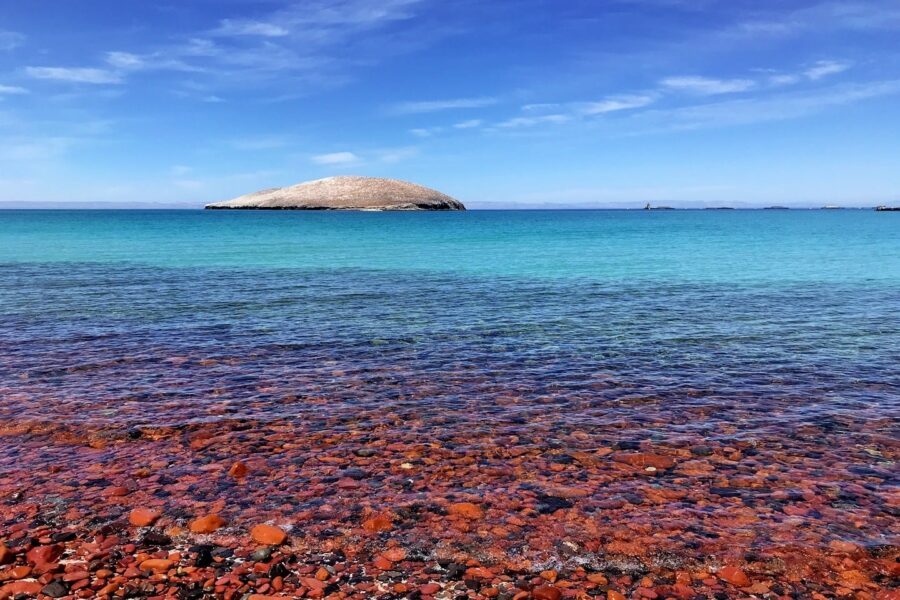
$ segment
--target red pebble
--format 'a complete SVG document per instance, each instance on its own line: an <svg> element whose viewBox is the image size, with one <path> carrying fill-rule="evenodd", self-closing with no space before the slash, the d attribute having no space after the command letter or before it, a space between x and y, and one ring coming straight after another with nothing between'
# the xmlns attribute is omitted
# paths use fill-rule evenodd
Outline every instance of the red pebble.
<svg viewBox="0 0 900 600"><path fill-rule="evenodd" d="M750 585L750 579L743 571L735 567L727 566L721 569L718 573L719 578L737 587L745 587Z"/></svg>
<svg viewBox="0 0 900 600"><path fill-rule="evenodd" d="M0 543L0 565L4 565L13 562L14 558L13 554L5 544Z"/></svg>
<svg viewBox="0 0 900 600"><path fill-rule="evenodd" d="M542 586L534 588L532 592L532 596L534 600L559 600L562 596L561 590L554 586Z"/></svg>
<svg viewBox="0 0 900 600"><path fill-rule="evenodd" d="M194 533L212 533L226 525L226 521L218 515L213 514L195 519L190 525L190 531Z"/></svg>
<svg viewBox="0 0 900 600"><path fill-rule="evenodd" d="M429 583L423 585L419 587L419 591L424 595L431 595L435 594L441 590L441 586L436 583Z"/></svg>
<svg viewBox="0 0 900 600"><path fill-rule="evenodd" d="M280 545L284 543L287 538L287 534L278 527L262 524L253 527L250 532L251 536L257 543L269 545Z"/></svg>
<svg viewBox="0 0 900 600"><path fill-rule="evenodd" d="M160 517L160 513L158 511L146 508L139 508L132 510L129 514L129 523L136 527L144 527L152 525Z"/></svg>
<svg viewBox="0 0 900 600"><path fill-rule="evenodd" d="M29 563L40 569L44 569L52 564L56 563L63 553L64 549L61 545L47 545L33 548L26 553L26 558Z"/></svg>

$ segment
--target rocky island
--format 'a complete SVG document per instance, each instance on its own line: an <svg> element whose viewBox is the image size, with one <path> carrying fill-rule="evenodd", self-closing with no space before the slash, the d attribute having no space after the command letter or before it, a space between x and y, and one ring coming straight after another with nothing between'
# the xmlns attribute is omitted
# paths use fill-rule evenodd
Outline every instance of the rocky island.
<svg viewBox="0 0 900 600"><path fill-rule="evenodd" d="M336 176L302 183L291 186L264 190L241 196L231 200L206 205L205 209L258 209L281 210L352 210L375 211L444 210L465 210L464 205L452 197L423 186L399 180L356 176Z"/></svg>

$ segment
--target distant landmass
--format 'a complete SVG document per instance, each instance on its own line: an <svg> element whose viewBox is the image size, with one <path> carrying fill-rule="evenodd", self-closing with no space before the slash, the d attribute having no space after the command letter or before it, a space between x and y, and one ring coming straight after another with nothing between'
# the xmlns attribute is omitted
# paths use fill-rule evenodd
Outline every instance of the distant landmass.
<svg viewBox="0 0 900 600"><path fill-rule="evenodd" d="M465 206L456 199L435 190L416 184L400 180L355 176L337 176L302 183L287 187L262 190L230 200L206 205L205 209L257 209L280 210L351 210L374 211L465 210Z"/></svg>

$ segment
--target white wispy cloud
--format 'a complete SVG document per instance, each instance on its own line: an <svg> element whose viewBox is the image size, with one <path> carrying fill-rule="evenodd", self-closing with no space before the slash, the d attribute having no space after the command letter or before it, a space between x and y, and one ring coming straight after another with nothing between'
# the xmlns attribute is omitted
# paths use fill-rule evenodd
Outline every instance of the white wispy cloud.
<svg viewBox="0 0 900 600"><path fill-rule="evenodd" d="M290 31L284 27L277 24L253 20L241 20L225 19L220 22L220 26L212 32L214 35L227 36L250 36L273 37L281 37L289 35Z"/></svg>
<svg viewBox="0 0 900 600"><path fill-rule="evenodd" d="M194 73L203 73L205 68L189 64L181 58L166 55L166 53L157 52L142 54L120 51L106 52L105 62L122 74L153 70L164 71L180 71Z"/></svg>
<svg viewBox="0 0 900 600"><path fill-rule="evenodd" d="M0 95L21 95L29 93L27 89L17 86L12 86L4 85L0 84Z"/></svg>
<svg viewBox="0 0 900 600"><path fill-rule="evenodd" d="M423 101L414 101L398 103L389 108L389 112L396 115L417 114L460 109L469 109L480 108L495 105L499 102L499 99L492 97L472 97L470 98L462 98L441 100Z"/></svg>
<svg viewBox="0 0 900 600"><path fill-rule="evenodd" d="M629 127L635 128L632 133L639 134L727 127L767 122L802 118L842 106L853 104L875 98L900 95L900 80L888 80L833 86L829 88L788 92L764 96L693 105L664 110L650 110L642 114L640 118L630 122Z"/></svg>
<svg viewBox="0 0 900 600"><path fill-rule="evenodd" d="M531 127L544 124L561 124L572 120L572 116L566 114L557 113L553 114L531 117L515 117L499 123L495 127L508 129L513 128Z"/></svg>
<svg viewBox="0 0 900 600"><path fill-rule="evenodd" d="M29 76L40 79L97 84L119 83L147 71L166 71L190 73L206 85L206 90L183 91L189 81L173 81L173 94L205 102L222 102L225 91L234 88L261 93L276 86L280 93L264 96L269 101L281 101L309 94L311 90L337 86L347 82L352 70L378 62L385 56L418 48L447 33L435 32L432 37L421 35L421 26L412 20L407 29L384 31L387 25L411 19L424 0L279 0L269 3L273 9L260 11L253 19L222 19L212 28L199 29L173 41L137 51L129 48L111 50L104 55L102 64L82 67L32 66L24 70ZM10 32L0 32L0 49L18 45L24 37Z"/></svg>
<svg viewBox="0 0 900 600"><path fill-rule="evenodd" d="M419 148L412 146L383 149L376 152L375 157L378 161L389 164L400 162L414 157L419 154Z"/></svg>
<svg viewBox="0 0 900 600"><path fill-rule="evenodd" d="M48 67L38 67L30 66L25 69L26 74L31 77L36 79L61 81L77 83L98 84L115 84L123 82L120 74L113 71L96 68Z"/></svg>
<svg viewBox="0 0 900 600"><path fill-rule="evenodd" d="M655 97L650 95L622 95L610 97L598 102L593 102L585 104L582 109L583 114L588 115L594 115L633 109L644 107L650 105L655 101Z"/></svg>
<svg viewBox="0 0 900 600"><path fill-rule="evenodd" d="M23 34L16 32L0 30L0 51L10 51L22 45L26 38Z"/></svg>
<svg viewBox="0 0 900 600"><path fill-rule="evenodd" d="M360 157L355 154L356 153L346 151L316 155L311 157L312 162L319 165L346 165L360 162Z"/></svg>
<svg viewBox="0 0 900 600"><path fill-rule="evenodd" d="M63 154L78 141L68 137L56 136L38 137L10 137L0 138L0 161L43 161L58 157Z"/></svg>
<svg viewBox="0 0 900 600"><path fill-rule="evenodd" d="M769 76L768 81L771 85L780 86L792 85L801 81L802 79L799 75L793 74L776 74Z"/></svg>
<svg viewBox="0 0 900 600"><path fill-rule="evenodd" d="M141 56L127 52L115 51L113 52L108 52L106 58L107 63L114 67L122 69L139 69L145 66L145 61Z"/></svg>
<svg viewBox="0 0 900 600"><path fill-rule="evenodd" d="M430 137L437 134L443 131L445 129L442 127L421 127L419 128L415 128L408 130L411 134L417 137L424 138Z"/></svg>
<svg viewBox="0 0 900 600"><path fill-rule="evenodd" d="M480 119L472 119L464 121L453 124L453 128L458 129L469 129L476 128L482 125L483 121Z"/></svg>
<svg viewBox="0 0 900 600"><path fill-rule="evenodd" d="M563 107L563 105L559 103L531 103L533 104L528 104L521 107L521 110L527 112L548 112L557 111Z"/></svg>
<svg viewBox="0 0 900 600"><path fill-rule="evenodd" d="M795 72L780 73L771 69L766 70L760 69L764 73L769 73L765 81L769 84L775 86L785 86L798 84L806 80L813 81L817 81L833 75L839 74L848 70L852 67L852 63L847 61L831 60L821 60L806 68Z"/></svg>
<svg viewBox="0 0 900 600"><path fill-rule="evenodd" d="M900 29L900 9L895 0L827 0L812 3L794 10L785 10L780 6L769 12L754 10L754 17L740 21L730 30L723 32L729 36L737 35L757 37L761 35L786 37L799 34L806 31L824 32L833 31L887 31Z"/></svg>
<svg viewBox="0 0 900 600"><path fill-rule="evenodd" d="M825 60L816 62L816 64L804 71L804 75L811 80L815 81L831 75L838 74L848 70L851 66L850 63L830 60Z"/></svg>
<svg viewBox="0 0 900 600"><path fill-rule="evenodd" d="M666 78L660 81L661 86L668 89L703 95L716 95L748 91L756 86L756 82L751 79L719 79L700 76L679 76Z"/></svg>

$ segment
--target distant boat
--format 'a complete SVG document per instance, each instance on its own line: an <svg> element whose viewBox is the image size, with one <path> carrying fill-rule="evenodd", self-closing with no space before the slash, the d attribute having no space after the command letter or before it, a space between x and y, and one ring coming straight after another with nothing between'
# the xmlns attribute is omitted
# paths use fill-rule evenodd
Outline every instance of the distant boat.
<svg viewBox="0 0 900 600"><path fill-rule="evenodd" d="M789 207L783 206L768 206L770 207L765 207L764 210L790 210Z"/></svg>
<svg viewBox="0 0 900 600"><path fill-rule="evenodd" d="M900 206L896 206L892 207L882 205L877 207L876 206L875 211L882 212L893 212L895 211L900 212Z"/></svg>
<svg viewBox="0 0 900 600"><path fill-rule="evenodd" d="M674 208L665 206L658 206L654 207L649 203L647 203L644 208L644 210L674 210Z"/></svg>

